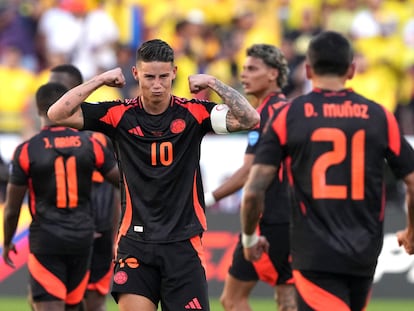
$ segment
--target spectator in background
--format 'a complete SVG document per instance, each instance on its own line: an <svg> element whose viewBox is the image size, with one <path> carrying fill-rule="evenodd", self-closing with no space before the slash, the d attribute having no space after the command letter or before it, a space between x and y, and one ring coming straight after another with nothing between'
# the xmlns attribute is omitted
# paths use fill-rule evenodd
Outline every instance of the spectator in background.
<svg viewBox="0 0 414 311"><path fill-rule="evenodd" d="M116 49L117 62L117 66L120 67L123 72L128 72L134 64L134 54L133 49L131 46L119 43L118 42ZM132 75L125 76L126 82L125 87L119 90L120 94L122 98L132 98L138 96L137 89L137 84Z"/></svg>
<svg viewBox="0 0 414 311"><path fill-rule="evenodd" d="M11 159L11 153L18 144L24 139L25 119L25 109L27 104L34 94L35 77L32 71L27 70L23 65L21 49L17 46L4 46L0 53L0 142L1 150L4 161L8 164Z"/></svg>
<svg viewBox="0 0 414 311"><path fill-rule="evenodd" d="M2 0L0 3L0 54L3 49L7 49L8 47L13 46L20 50L21 54L21 65L24 69L35 72L39 68L39 66L35 37L37 25L37 17L34 12L33 15L27 14L23 16L22 12L29 13L31 10L22 10L20 1L6 0ZM35 11L34 7L30 8Z"/></svg>

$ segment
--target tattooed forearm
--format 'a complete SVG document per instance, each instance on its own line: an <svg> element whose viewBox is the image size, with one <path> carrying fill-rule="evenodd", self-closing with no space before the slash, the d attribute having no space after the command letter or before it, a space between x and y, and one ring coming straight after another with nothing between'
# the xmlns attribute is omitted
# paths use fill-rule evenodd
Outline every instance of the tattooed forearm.
<svg viewBox="0 0 414 311"><path fill-rule="evenodd" d="M215 79L215 83L211 87L223 100L226 105L230 108L230 112L227 116L227 127L230 132L235 131L249 129L255 126L259 121L259 116L255 109L251 106L247 99L236 90L223 83L219 80Z"/></svg>
<svg viewBox="0 0 414 311"><path fill-rule="evenodd" d="M264 208L264 199L266 190L275 176L277 169L271 165L264 165L254 164L252 167L247 181L244 188L244 193L242 203L241 219L242 223L243 232L250 234L253 234Z"/></svg>

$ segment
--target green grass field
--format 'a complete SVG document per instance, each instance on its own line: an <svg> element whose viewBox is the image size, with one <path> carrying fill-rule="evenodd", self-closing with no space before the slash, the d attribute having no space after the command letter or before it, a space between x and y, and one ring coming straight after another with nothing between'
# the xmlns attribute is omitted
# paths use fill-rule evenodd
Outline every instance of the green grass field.
<svg viewBox="0 0 414 311"><path fill-rule="evenodd" d="M371 301L367 311L410 311L414 310L414 300L403 300L375 299ZM16 298L12 298L0 297L0 310L5 311L30 311L30 310L25 299L20 297ZM254 311L267 311L276 310L273 300L259 299L252 299L252 306ZM211 311L223 311L217 299L212 299L211 304ZM118 309L115 303L110 299L108 299L108 311L117 311Z"/></svg>

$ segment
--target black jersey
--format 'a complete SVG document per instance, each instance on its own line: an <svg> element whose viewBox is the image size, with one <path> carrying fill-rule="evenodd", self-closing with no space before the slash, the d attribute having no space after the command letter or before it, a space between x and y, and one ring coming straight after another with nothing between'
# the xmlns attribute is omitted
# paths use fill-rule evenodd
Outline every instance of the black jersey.
<svg viewBox="0 0 414 311"><path fill-rule="evenodd" d="M32 219L29 230L29 239L30 251L34 253L52 253L56 254L75 253L89 247L93 240L94 223L90 206L90 195L93 169L98 169L103 175L113 168L116 162L108 161L108 155L103 151L102 145L85 133L65 127L45 127L36 135L18 146L13 156L10 182L17 185L27 185L29 189L29 206Z"/></svg>
<svg viewBox="0 0 414 311"><path fill-rule="evenodd" d="M285 223L289 223L290 211L290 207L286 170L283 170L283 165L281 165L278 175L276 177L269 186L266 192L265 199L265 207L260 222L268 224ZM281 93L270 93L264 100L257 109L260 114L260 125L256 128L248 132L248 145L246 149L246 154L255 154L261 135L266 124L271 118L276 110L279 109L286 104L286 97ZM274 208L275 204L280 206L284 206L284 208Z"/></svg>
<svg viewBox="0 0 414 311"><path fill-rule="evenodd" d="M121 188L122 208L122 220L119 232L133 239L146 242L166 242L184 240L201 233L206 229L206 219L204 211L204 195L199 164L201 140L207 132L212 131L210 114L216 104L207 101L183 99L173 96L167 110L157 116L146 113L139 98L122 102L83 103L81 107L83 112L85 129L102 132L112 139L118 157L123 183Z"/></svg>
<svg viewBox="0 0 414 311"><path fill-rule="evenodd" d="M398 179L414 171L414 151L406 140L401 134L394 115L381 106L359 95L351 90L344 90L336 92L315 89L311 93L298 97L279 111L266 129L256 154L255 163L278 165L282 159L287 159L289 180L294 190L293 224L291 237L293 265L293 269L324 271L365 275L372 275L382 246L383 236L383 221L385 204L383 168L386 160Z"/></svg>
<svg viewBox="0 0 414 311"><path fill-rule="evenodd" d="M97 170L93 171L92 179L91 206L93 212L95 223L95 232L103 232L112 229L114 221L113 219L116 207L115 192L115 188L113 184L105 180L101 173ZM116 162L115 156L112 143L108 137L98 132L89 132L90 135L101 143L106 151L112 162Z"/></svg>

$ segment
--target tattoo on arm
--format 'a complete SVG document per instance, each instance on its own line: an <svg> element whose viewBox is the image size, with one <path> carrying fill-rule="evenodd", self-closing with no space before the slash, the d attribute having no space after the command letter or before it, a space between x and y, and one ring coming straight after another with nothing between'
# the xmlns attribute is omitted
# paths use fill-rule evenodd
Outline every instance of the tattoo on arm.
<svg viewBox="0 0 414 311"><path fill-rule="evenodd" d="M230 109L230 113L228 113L226 119L227 127L230 132L239 130L248 129L255 125L256 115L257 114L255 110L244 96L237 91L231 87L223 83L219 80L215 79L215 83L213 87L217 94L222 98L224 102Z"/></svg>

